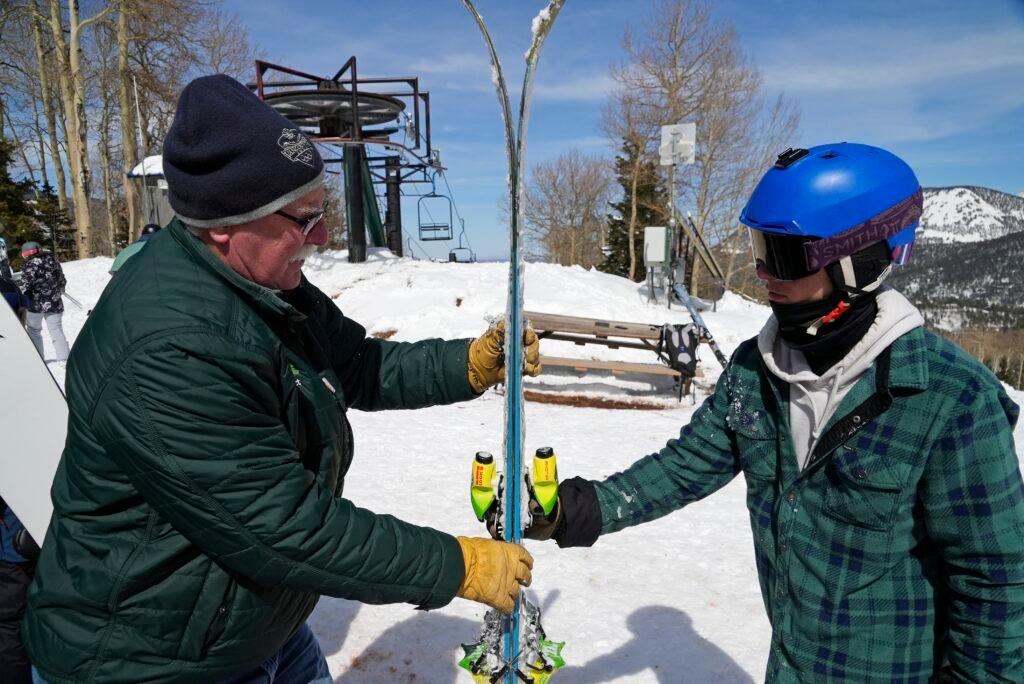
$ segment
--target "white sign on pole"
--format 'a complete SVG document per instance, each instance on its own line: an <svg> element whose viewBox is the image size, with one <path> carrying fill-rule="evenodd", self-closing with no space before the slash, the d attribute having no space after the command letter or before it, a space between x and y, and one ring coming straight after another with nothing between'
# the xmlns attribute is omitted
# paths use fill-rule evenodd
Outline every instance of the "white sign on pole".
<svg viewBox="0 0 1024 684"><path fill-rule="evenodd" d="M696 123L690 123L661 126L661 142L659 151L661 166L670 166L680 164L691 164L695 162Z"/></svg>

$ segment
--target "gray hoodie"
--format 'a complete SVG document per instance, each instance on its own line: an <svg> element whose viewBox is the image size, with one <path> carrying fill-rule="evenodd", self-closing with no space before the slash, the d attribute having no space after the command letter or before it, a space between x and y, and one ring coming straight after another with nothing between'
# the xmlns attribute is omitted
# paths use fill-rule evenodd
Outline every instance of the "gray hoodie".
<svg viewBox="0 0 1024 684"><path fill-rule="evenodd" d="M878 311L875 319L863 337L842 359L820 376L811 370L802 352L791 348L778 334L778 321L773 314L758 335L758 348L769 371L790 385L790 429L799 467L803 469L825 427L844 397L859 379L871 366L880 353L899 337L924 323L922 315L903 295L890 288L877 294Z"/></svg>

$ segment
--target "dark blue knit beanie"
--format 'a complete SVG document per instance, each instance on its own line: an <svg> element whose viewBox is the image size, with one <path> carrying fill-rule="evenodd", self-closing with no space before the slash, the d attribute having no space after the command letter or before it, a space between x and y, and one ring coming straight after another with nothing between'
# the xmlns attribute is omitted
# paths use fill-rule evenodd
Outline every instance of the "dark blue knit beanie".
<svg viewBox="0 0 1024 684"><path fill-rule="evenodd" d="M187 85L180 95L175 116L164 142L163 171L168 185L170 205L185 224L200 228L241 224L269 215L318 187L325 176L323 161L315 147L296 126L264 103L246 87L225 74L197 78Z"/></svg>

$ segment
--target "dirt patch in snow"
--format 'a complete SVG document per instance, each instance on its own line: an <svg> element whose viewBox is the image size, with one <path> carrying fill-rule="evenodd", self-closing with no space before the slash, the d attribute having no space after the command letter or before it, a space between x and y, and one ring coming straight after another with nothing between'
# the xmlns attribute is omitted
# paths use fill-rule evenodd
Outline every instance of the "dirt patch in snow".
<svg viewBox="0 0 1024 684"><path fill-rule="evenodd" d="M397 330L393 329L388 329L386 330L380 331L372 333L371 336L377 339L387 340L397 333Z"/></svg>

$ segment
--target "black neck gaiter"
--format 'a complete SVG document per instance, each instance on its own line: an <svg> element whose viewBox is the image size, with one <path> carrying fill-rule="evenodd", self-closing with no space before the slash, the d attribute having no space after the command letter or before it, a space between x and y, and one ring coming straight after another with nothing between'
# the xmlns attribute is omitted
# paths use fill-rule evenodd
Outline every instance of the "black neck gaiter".
<svg viewBox="0 0 1024 684"><path fill-rule="evenodd" d="M835 309L845 298L843 292L835 291L823 300L798 304L769 303L779 323L779 334L790 347L803 352L813 372L820 376L844 357L865 334L874 320L877 312L877 303L873 294L866 294L854 298L849 309L833 322L824 324L818 330L817 335L809 334L806 327Z"/></svg>

